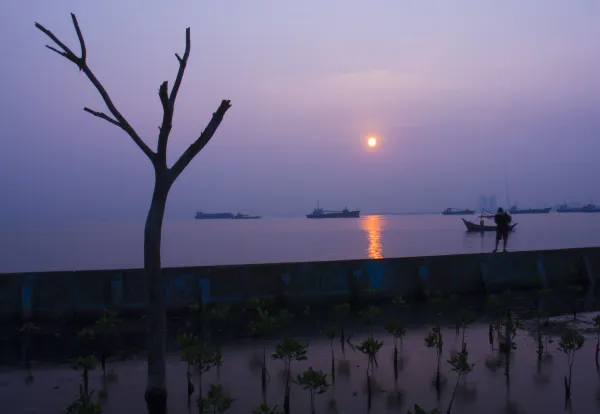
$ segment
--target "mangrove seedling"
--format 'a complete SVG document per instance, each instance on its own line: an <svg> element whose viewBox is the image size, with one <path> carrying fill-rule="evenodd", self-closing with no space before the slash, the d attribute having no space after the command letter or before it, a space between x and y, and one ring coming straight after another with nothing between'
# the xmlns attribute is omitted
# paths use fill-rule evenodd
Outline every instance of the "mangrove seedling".
<svg viewBox="0 0 600 414"><path fill-rule="evenodd" d="M262 404L253 410L252 414L285 414L280 411L277 410L277 406L270 408L271 407L264 403Z"/></svg>
<svg viewBox="0 0 600 414"><path fill-rule="evenodd" d="M347 322L347 318L349 317L351 311L351 307L349 303L344 303L336 306L335 305L334 312L339 322L341 329L340 340L342 348L342 352L344 350L345 334L345 330ZM351 339L348 337L348 341Z"/></svg>
<svg viewBox="0 0 600 414"><path fill-rule="evenodd" d="M255 320L250 322L249 327L253 337L257 339L266 337L278 328L278 322L276 318L268 313L268 311L257 308L258 318ZM263 354L261 372L261 382L263 398L263 402L266 402L266 388L268 373L266 363L266 344L263 343Z"/></svg>
<svg viewBox="0 0 600 414"><path fill-rule="evenodd" d="M81 370L83 382L83 388L82 390L85 395L89 395L89 372L95 369L97 361L91 354L87 356L81 356L71 361L71 367L76 370Z"/></svg>
<svg viewBox="0 0 600 414"><path fill-rule="evenodd" d="M113 347L110 340L115 336L117 325L121 323L121 321L118 317L117 311L109 309L105 309L96 322L94 329L97 334L101 337L100 358L101 365L104 377L106 377L107 373L106 365L108 357L111 355Z"/></svg>
<svg viewBox="0 0 600 414"><path fill-rule="evenodd" d="M334 385L335 381L335 356L333 346L333 340L336 338L337 334L337 330L332 327L327 329L325 333L330 342L331 356L332 357L331 362L331 370L332 382Z"/></svg>
<svg viewBox="0 0 600 414"><path fill-rule="evenodd" d="M459 312L458 318L458 322L460 327L462 331L461 350L464 350L465 346L465 335L467 326L471 324L475 321L475 316L471 311L467 310L463 310Z"/></svg>
<svg viewBox="0 0 600 414"><path fill-rule="evenodd" d="M377 355L383 345L383 342L376 340L370 337L365 340L356 348L368 357L368 361L366 373L367 375L367 384L368 406L369 410L371 407L372 393L371 374L377 364Z"/></svg>
<svg viewBox="0 0 600 414"><path fill-rule="evenodd" d="M91 396L92 398L93 391L89 394L84 392L81 385L77 398L65 409L65 414L102 414L102 405L98 402L93 402Z"/></svg>
<svg viewBox="0 0 600 414"><path fill-rule="evenodd" d="M471 372L475 364L470 364L468 360L468 353L464 347L463 350L459 353L451 356L448 362L452 367L452 371L457 372L457 379L455 385L447 411L447 414L451 414L452 407L461 377Z"/></svg>
<svg viewBox="0 0 600 414"><path fill-rule="evenodd" d="M216 346L216 354L215 363L217 370L217 378L220 378L220 368L222 364L221 342L225 334L227 327L228 318L230 313L230 306L225 304L219 304L211 309L209 313L209 317L213 335L214 335L214 342Z"/></svg>
<svg viewBox="0 0 600 414"><path fill-rule="evenodd" d="M361 345L357 346L357 349L368 357L367 374L372 373L374 368L377 364L377 355L383 345L383 341L379 341L374 339L372 336L363 341Z"/></svg>
<svg viewBox="0 0 600 414"><path fill-rule="evenodd" d="M198 403L200 409L202 414L222 414L231 408L234 401L228 394L224 392L222 386L217 384L211 384L206 397L200 397Z"/></svg>
<svg viewBox="0 0 600 414"><path fill-rule="evenodd" d="M403 338L406 334L406 330L399 321L391 321L386 327L389 334L393 336L394 340L394 349L393 360L394 374L396 381L398 378L398 339L400 342L400 348L403 349Z"/></svg>
<svg viewBox="0 0 600 414"><path fill-rule="evenodd" d="M285 413L289 413L290 384L291 378L291 361L302 361L307 359L307 353L308 347L306 344L291 338L285 338L276 346L276 350L274 354L272 354L272 358L281 360L284 364L284 370L286 374L284 405L284 409Z"/></svg>
<svg viewBox="0 0 600 414"><path fill-rule="evenodd" d="M327 380L327 375L321 371L314 371L312 367L308 367L310 368L297 376L297 378L294 382L301 386L303 390L308 390L310 394L310 399L311 413L315 414L315 396L317 395L324 394L331 386Z"/></svg>
<svg viewBox="0 0 600 414"><path fill-rule="evenodd" d="M188 403L190 398L194 391L194 386L192 381L191 368L195 364L196 352L196 348L198 341L194 335L190 334L182 334L177 337L178 346L180 350L181 354L181 360L186 362L187 368L186 372Z"/></svg>
<svg viewBox="0 0 600 414"><path fill-rule="evenodd" d="M569 368L568 376L564 377L565 394L566 399L570 399L571 394L572 376L572 369L576 352L583 347L585 340L584 336L575 330L567 329L561 336L558 349L566 355Z"/></svg>
<svg viewBox="0 0 600 414"><path fill-rule="evenodd" d="M439 326L434 326L431 330L427 335L425 339L425 345L429 348L435 348L437 352L437 365L435 382L436 390L440 391L441 378L440 367L441 363L441 359L443 348L443 337Z"/></svg>
<svg viewBox="0 0 600 414"><path fill-rule="evenodd" d="M596 330L596 338L595 357L596 363L598 366L598 358L600 351L600 313L593 318L594 327Z"/></svg>

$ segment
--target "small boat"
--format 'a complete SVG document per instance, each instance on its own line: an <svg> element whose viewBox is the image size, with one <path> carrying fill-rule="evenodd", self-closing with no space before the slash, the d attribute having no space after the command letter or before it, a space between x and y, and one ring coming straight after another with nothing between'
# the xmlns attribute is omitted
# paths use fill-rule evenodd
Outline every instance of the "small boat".
<svg viewBox="0 0 600 414"><path fill-rule="evenodd" d="M519 209L516 205L513 205L509 210L510 215L511 214L545 214L550 212L552 208L551 207L534 209L536 208L523 209Z"/></svg>
<svg viewBox="0 0 600 414"><path fill-rule="evenodd" d="M245 214L237 213L234 217L233 215L233 219L260 219L263 217L259 216L252 216Z"/></svg>
<svg viewBox="0 0 600 414"><path fill-rule="evenodd" d="M462 220L466 227L468 232L476 232L495 231L497 230L497 226L493 225L483 225L475 223L468 221L463 218L460 220ZM509 231L513 231L515 227L516 227L518 223L514 223L509 226Z"/></svg>
<svg viewBox="0 0 600 414"><path fill-rule="evenodd" d="M473 210L468 209L464 209L446 208L442 213L442 215L471 215L475 213L475 211Z"/></svg>
<svg viewBox="0 0 600 414"><path fill-rule="evenodd" d="M581 209L581 211L586 213L599 212L600 212L600 206L596 206L595 204L590 204L592 203L584 205Z"/></svg>

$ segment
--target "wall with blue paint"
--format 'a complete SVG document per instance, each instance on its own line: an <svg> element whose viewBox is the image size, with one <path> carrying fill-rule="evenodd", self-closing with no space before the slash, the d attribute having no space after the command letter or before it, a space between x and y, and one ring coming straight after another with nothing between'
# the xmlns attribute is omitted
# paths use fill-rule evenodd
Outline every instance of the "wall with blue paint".
<svg viewBox="0 0 600 414"><path fill-rule="evenodd" d="M346 300L352 298L359 299L367 294L391 298L400 295L410 298L440 291L445 294L457 294L477 292L487 293L538 287L539 282L548 287L556 287L583 284L593 287L600 268L600 248L586 248L545 251L513 252L506 254L478 254L324 262L178 268L164 269L164 289L167 307L171 311L185 309L192 303L240 302L252 297L261 298L280 298L299 302L312 301L328 302L335 298ZM148 287L143 269L109 271L53 272L33 274L0 274L0 318L33 318L40 317L59 318L95 315L108 307L131 312L144 312L147 306Z"/></svg>

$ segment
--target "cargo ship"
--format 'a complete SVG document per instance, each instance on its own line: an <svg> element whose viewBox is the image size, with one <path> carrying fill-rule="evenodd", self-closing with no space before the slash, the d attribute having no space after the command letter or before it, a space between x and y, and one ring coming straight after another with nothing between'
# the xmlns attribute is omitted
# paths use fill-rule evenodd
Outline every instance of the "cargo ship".
<svg viewBox="0 0 600 414"><path fill-rule="evenodd" d="M232 217L234 218L232 219L260 219L263 217L259 216L253 216L245 214L238 213Z"/></svg>
<svg viewBox="0 0 600 414"><path fill-rule="evenodd" d="M557 212L562 213L568 213L583 212L583 207L572 207L566 204L563 204L557 208Z"/></svg>
<svg viewBox="0 0 600 414"><path fill-rule="evenodd" d="M311 214L307 214L306 217L315 219L328 218L358 218L360 214L360 210L350 211L347 207L340 211L330 211L320 208L319 203L318 204L317 208L315 208Z"/></svg>
<svg viewBox="0 0 600 414"><path fill-rule="evenodd" d="M581 211L586 213L595 212L600 212L600 207L595 205L596 204L585 204L581 209Z"/></svg>
<svg viewBox="0 0 600 414"><path fill-rule="evenodd" d="M231 213L205 213L198 211L197 213L196 211L195 219L231 219L235 216Z"/></svg>
<svg viewBox="0 0 600 414"><path fill-rule="evenodd" d="M539 208L519 209L517 206L513 205L509 210L510 215L511 214L545 214L550 212L552 208L551 207L543 208Z"/></svg>
<svg viewBox="0 0 600 414"><path fill-rule="evenodd" d="M471 215L475 213L475 211L473 210L467 209L463 209L447 208L441 213L444 215Z"/></svg>

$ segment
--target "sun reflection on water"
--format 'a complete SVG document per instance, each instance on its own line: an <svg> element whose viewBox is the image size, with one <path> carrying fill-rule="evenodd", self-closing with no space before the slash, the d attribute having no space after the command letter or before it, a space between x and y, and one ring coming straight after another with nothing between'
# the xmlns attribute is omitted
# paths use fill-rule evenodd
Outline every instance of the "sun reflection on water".
<svg viewBox="0 0 600 414"><path fill-rule="evenodd" d="M383 257L382 253L383 249L381 241L382 224L382 220L381 216L376 216L372 215L363 217L360 221L361 227L367 234L368 243L367 254L370 259L382 259Z"/></svg>

